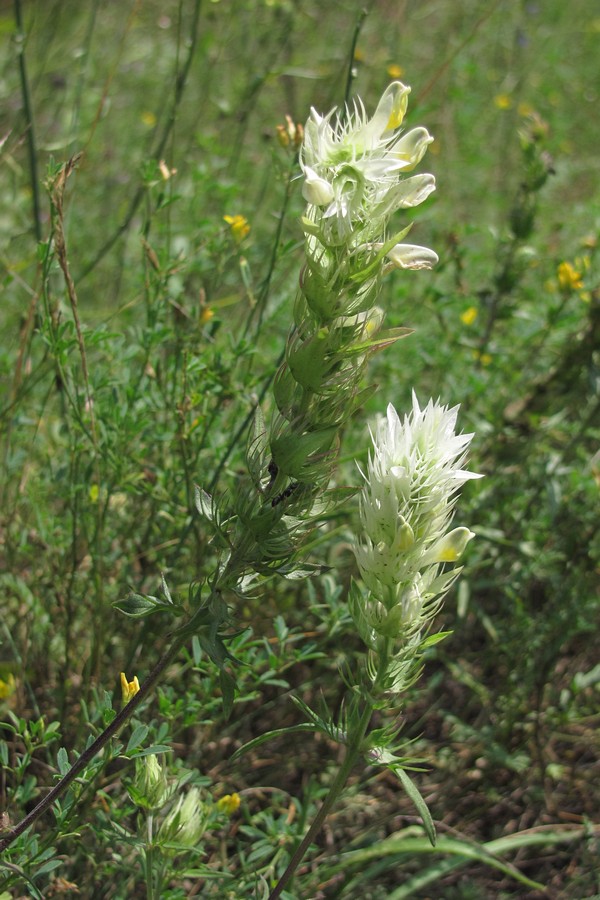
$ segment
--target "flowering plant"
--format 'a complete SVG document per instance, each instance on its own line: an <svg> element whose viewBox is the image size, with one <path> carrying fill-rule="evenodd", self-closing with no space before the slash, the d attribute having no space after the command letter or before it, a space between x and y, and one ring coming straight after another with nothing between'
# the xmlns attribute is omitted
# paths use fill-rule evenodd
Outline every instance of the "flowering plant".
<svg viewBox="0 0 600 900"><path fill-rule="evenodd" d="M449 409L431 400L422 410L414 393L412 412L401 419L393 405L389 403L386 417L379 420L372 435L373 446L360 499L361 538L355 544L355 554L367 594L354 584L351 594L351 608L357 628L372 653L390 662L395 651L403 654L408 646L414 651L424 630L437 610L445 593L460 570L441 571L442 564L457 561L474 534L463 525L449 530L459 487L466 481L480 476L463 468L472 434L457 434L455 430L459 406ZM378 671L387 689L397 691L406 686L397 676L406 669L391 666L390 672Z"/></svg>
<svg viewBox="0 0 600 900"><path fill-rule="evenodd" d="M347 108L344 116L335 110L322 117L313 107L305 129L305 135L299 161L304 175L303 195L309 204L309 218L319 221L323 242L334 246L350 241L355 247L383 233L390 215L398 209L413 207L424 201L435 188L435 180L432 174L417 175L406 179L400 177L415 168L433 139L425 128L419 127L402 134L400 129L406 110L410 88L399 82L393 82L385 91L372 118L368 119L361 100L355 101L353 111ZM438 260L434 253L428 257L431 265Z"/></svg>

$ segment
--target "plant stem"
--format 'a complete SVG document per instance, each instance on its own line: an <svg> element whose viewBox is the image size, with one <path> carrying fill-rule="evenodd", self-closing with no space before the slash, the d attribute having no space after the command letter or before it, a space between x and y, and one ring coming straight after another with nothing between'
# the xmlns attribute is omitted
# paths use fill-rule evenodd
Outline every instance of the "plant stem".
<svg viewBox="0 0 600 900"><path fill-rule="evenodd" d="M40 205L40 200L35 129L24 49L25 40L21 0L14 0L14 5L16 28L16 43L24 113L26 121L26 137L32 194L32 210L34 231L37 244L42 241Z"/></svg>
<svg viewBox="0 0 600 900"><path fill-rule="evenodd" d="M281 895L317 834L320 830L327 816L343 791L349 776L361 752L363 740L370 722L373 708L369 699L356 725L354 732L348 735L345 756L326 797L312 824L294 853L285 871L274 889L269 896L268 900L277 900Z"/></svg>
<svg viewBox="0 0 600 900"><path fill-rule="evenodd" d="M150 812L147 819L147 831L145 857L145 868L147 900L154 900L155 896L154 887L153 870L153 814Z"/></svg>

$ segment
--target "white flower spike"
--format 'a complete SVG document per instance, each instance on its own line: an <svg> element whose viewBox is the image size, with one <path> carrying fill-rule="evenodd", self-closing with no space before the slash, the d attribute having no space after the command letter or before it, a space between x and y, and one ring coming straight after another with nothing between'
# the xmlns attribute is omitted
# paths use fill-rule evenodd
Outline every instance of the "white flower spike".
<svg viewBox="0 0 600 900"><path fill-rule="evenodd" d="M305 129L300 161L304 176L303 196L308 202L322 209L324 232L327 242L333 245L348 240L356 230L366 230L372 235L383 234L388 218L396 209L416 205L424 201L436 186L432 174L402 181L400 177L418 165L432 139L425 128L418 127L402 135L399 130L405 116L410 88L395 81L385 91L372 118L368 119L360 99L342 115L333 110L324 117L313 108Z"/></svg>
<svg viewBox="0 0 600 900"><path fill-rule="evenodd" d="M371 595L363 612L376 632L389 637L392 622L398 635L423 629L452 580L452 572L440 575L439 564L457 561L474 535L468 528L458 527L448 532L459 488L466 480L482 477L463 468L468 447L473 435L455 433L458 407L450 409L432 401L422 410L414 393L412 413L401 419L393 406L389 404L386 417L379 420L372 435L373 444L360 501L360 513L364 538L354 549L362 577Z"/></svg>

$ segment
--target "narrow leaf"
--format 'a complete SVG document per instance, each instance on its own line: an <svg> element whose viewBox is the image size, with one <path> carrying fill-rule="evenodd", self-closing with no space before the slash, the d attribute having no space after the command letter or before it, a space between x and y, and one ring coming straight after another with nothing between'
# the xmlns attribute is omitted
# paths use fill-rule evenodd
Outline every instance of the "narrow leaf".
<svg viewBox="0 0 600 900"><path fill-rule="evenodd" d="M229 719L232 710L235 697L235 680L227 670L222 668L220 671L220 682L222 694L223 709L225 718Z"/></svg>
<svg viewBox="0 0 600 900"><path fill-rule="evenodd" d="M214 520L214 513L211 496L207 492L197 485L195 487L195 505L200 514L204 516L208 521L213 522Z"/></svg>
<svg viewBox="0 0 600 900"><path fill-rule="evenodd" d="M436 836L434 823L428 808L420 793L403 768L399 767L390 767L398 777L402 784L407 794L413 802L423 821L423 826L432 846L436 846Z"/></svg>
<svg viewBox="0 0 600 900"><path fill-rule="evenodd" d="M243 755L264 743L280 736L305 732L315 732L319 730L316 725L309 723L301 723L296 725L273 730L261 735L245 744L234 752L229 761L234 761L238 759Z"/></svg>
<svg viewBox="0 0 600 900"><path fill-rule="evenodd" d="M57 759L57 763L59 771L61 776L63 776L69 771L70 767L67 750L63 746L58 750Z"/></svg>
<svg viewBox="0 0 600 900"><path fill-rule="evenodd" d="M131 618L139 618L144 617L166 607L165 603L157 598L130 592L126 598L116 601L112 606Z"/></svg>

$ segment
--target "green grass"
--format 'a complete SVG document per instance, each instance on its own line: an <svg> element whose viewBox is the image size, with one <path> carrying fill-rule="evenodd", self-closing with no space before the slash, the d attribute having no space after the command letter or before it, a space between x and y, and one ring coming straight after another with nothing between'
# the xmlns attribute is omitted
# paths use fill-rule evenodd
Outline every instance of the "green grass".
<svg viewBox="0 0 600 900"><path fill-rule="evenodd" d="M300 170L275 135L286 114L302 124L312 106L323 112L344 100L349 53L363 4L272 1L88 4L24 3L22 40L10 4L0 5L2 108L0 112L0 279L3 329L0 339L0 689L3 807L14 825L51 786L66 752L78 754L118 707L118 674L145 676L166 644L167 620L126 621L111 605L130 590L158 594L161 572L178 597L213 570L217 553L194 506L194 485L231 493L244 470L245 423L258 396L269 413L269 386L290 326L302 252ZM424 673L403 704L403 735L425 763L415 778L444 839L483 843L557 896L583 898L600 892L594 860L598 837L598 633L599 347L597 103L600 19L590 3L377 2L361 25L351 88L371 111L392 76L412 85L408 125L425 125L437 139L419 169L436 174L438 192L417 212L410 240L437 249L441 262L434 272L395 272L384 284L387 325L415 328L414 334L373 358L370 374L380 387L345 432L337 483L358 484L354 460L366 458L367 423L391 401L402 411L415 391L461 405L460 424L475 433L471 467L487 477L464 490L459 518L477 532L460 579L436 625L454 635L428 652ZM233 651L241 660L234 714L224 720L218 674L196 640L170 667L154 698L62 801L9 855L16 870L2 872L8 896L70 896L62 878L90 897L145 897L141 824L130 794L136 751L168 746L169 776L200 785L208 798L239 791L240 812L211 820L202 855L171 858L162 896L253 896L258 874L272 882L311 820L335 771L337 748L320 736L284 734L231 763L233 750L264 733L303 721L288 693L315 704L321 692L334 709L344 693L337 665L362 651L344 604L354 561L347 547L358 512L352 502L315 537L312 559L332 568L309 582L266 583L259 601L236 601ZM389 774L367 769L356 778L297 882L298 896L383 898L411 883L414 897L542 897L505 869L486 866L478 850L461 869L424 854L411 805ZM48 188L63 162L82 153L65 189L65 249L77 296L70 298L48 239L53 228ZM536 159L553 172L525 196L535 213L527 230L514 232L531 169L521 140L536 114ZM581 286L560 289L556 270L567 261L581 274ZM223 216L244 215L252 230L239 244Z"/></svg>

